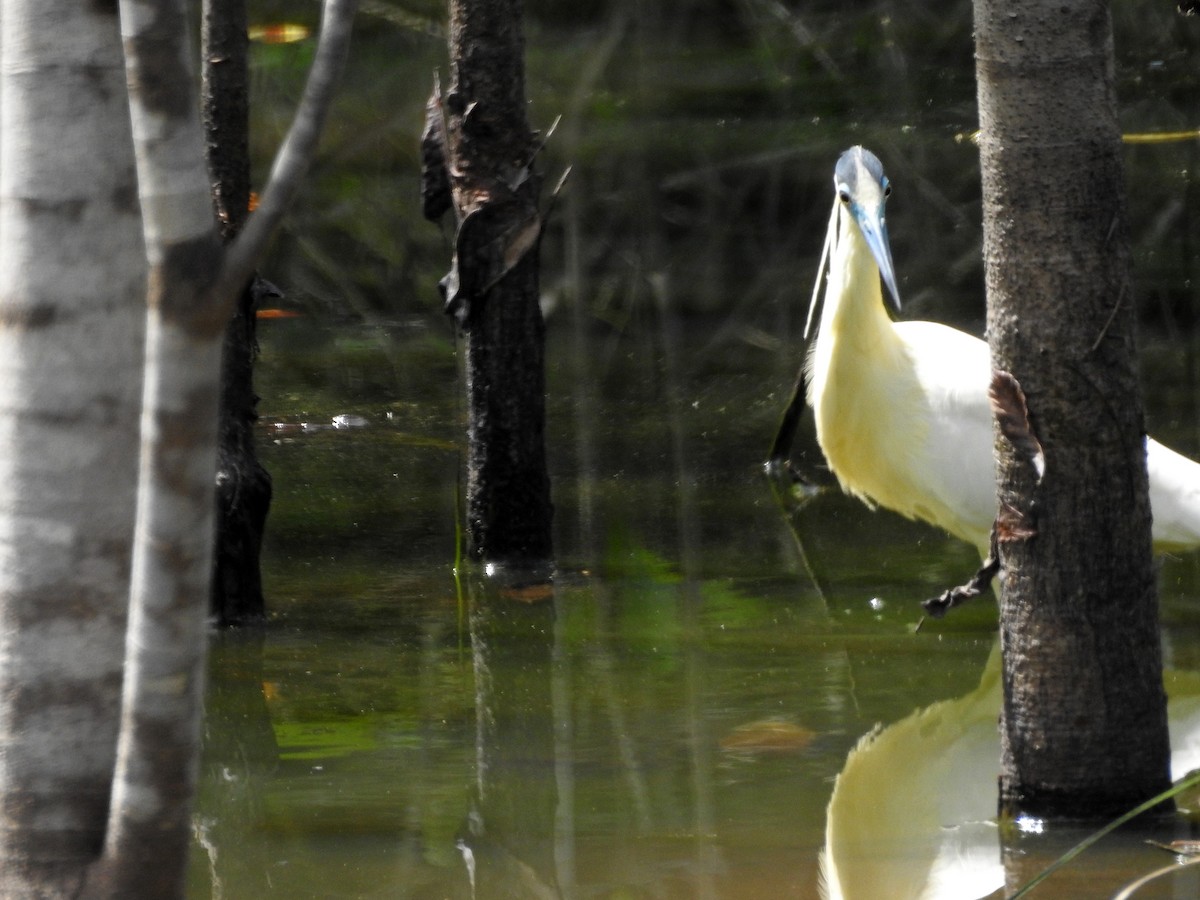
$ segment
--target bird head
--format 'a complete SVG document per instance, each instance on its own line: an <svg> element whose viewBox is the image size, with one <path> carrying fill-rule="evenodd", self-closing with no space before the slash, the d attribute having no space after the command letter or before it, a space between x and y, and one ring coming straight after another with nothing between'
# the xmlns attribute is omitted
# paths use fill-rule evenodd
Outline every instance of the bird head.
<svg viewBox="0 0 1200 900"><path fill-rule="evenodd" d="M886 202L891 193L891 188L880 161L873 153L861 146L855 146L844 152L840 157L835 168L834 179L837 203L853 218L874 258L884 284L896 310L901 306L892 259L886 223Z"/></svg>

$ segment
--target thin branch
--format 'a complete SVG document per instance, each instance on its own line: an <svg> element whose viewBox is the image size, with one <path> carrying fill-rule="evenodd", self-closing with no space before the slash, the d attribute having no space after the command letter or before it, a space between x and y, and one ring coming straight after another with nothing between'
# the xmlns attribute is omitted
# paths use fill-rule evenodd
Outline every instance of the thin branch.
<svg viewBox="0 0 1200 900"><path fill-rule="evenodd" d="M316 53L300 103L287 136L277 154L266 186L261 194L258 208L250 215L242 232L228 247L217 288L218 296L232 296L249 279L267 244L299 189L304 175L315 155L321 133L348 55L353 21L359 0L325 0L321 30Z"/></svg>

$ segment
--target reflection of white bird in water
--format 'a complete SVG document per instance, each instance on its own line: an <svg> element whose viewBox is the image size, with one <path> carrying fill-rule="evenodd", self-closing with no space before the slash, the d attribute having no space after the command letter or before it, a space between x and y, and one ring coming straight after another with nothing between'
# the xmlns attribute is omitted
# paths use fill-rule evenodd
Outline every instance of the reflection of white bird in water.
<svg viewBox="0 0 1200 900"><path fill-rule="evenodd" d="M998 642L993 647L977 688L963 697L938 702L863 737L849 755L834 784L826 816L826 841L821 857L821 896L829 900L967 900L991 896L1005 884L999 833L996 823L996 776L1001 749L997 720L1002 704L1001 661ZM1168 697L1172 779L1181 779L1200 764L1200 672L1166 670L1163 681Z"/></svg>
<svg viewBox="0 0 1200 900"><path fill-rule="evenodd" d="M815 413L818 443L844 490L869 503L935 524L986 551L996 508L992 416L987 395L991 372L988 344L961 331L934 322L891 322L882 302L881 279L898 309L899 299L886 226L885 207L891 189L878 157L860 146L842 153L835 170L835 199L821 264L829 257L829 274L819 331L808 361L808 400ZM1147 438L1154 543L1158 550L1181 549L1200 545L1200 465Z"/></svg>

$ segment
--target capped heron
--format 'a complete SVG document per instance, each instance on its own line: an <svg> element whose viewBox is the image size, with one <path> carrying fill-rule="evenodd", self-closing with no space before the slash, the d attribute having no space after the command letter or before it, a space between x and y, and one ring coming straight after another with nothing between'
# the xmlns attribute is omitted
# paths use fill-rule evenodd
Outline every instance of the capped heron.
<svg viewBox="0 0 1200 900"><path fill-rule="evenodd" d="M881 282L898 312L900 303L884 212L891 188L878 157L858 145L842 153L834 172L835 198L819 268L830 267L816 342L808 358L808 403L814 409L818 443L843 489L873 507L879 505L913 519L925 520L978 547L985 556L997 507L993 455L993 428L988 396L991 368L988 344L980 339L936 322L892 321L885 308ZM1154 543L1159 551L1200 546L1200 465L1148 438L1146 442ZM821 280L818 276L805 333L811 325Z"/></svg>

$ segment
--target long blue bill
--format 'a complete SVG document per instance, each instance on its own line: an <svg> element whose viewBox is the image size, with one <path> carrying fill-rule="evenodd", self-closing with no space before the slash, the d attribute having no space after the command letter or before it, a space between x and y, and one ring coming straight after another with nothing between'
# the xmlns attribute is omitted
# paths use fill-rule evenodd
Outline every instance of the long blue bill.
<svg viewBox="0 0 1200 900"><path fill-rule="evenodd" d="M885 219L882 215L883 209L882 204L878 209L871 211L854 204L852 210L854 216L877 264L882 279L896 311L900 312L901 304L891 253Z"/></svg>

